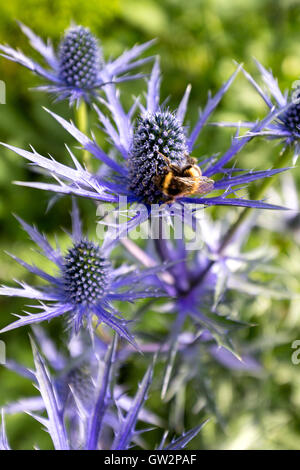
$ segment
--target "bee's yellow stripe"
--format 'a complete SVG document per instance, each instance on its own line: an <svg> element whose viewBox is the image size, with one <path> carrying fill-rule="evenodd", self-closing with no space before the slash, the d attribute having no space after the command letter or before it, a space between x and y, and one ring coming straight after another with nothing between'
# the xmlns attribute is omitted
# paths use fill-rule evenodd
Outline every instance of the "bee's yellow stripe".
<svg viewBox="0 0 300 470"><path fill-rule="evenodd" d="M166 192L170 184L173 177L173 176L172 172L169 172L165 177L163 185L163 191Z"/></svg>
<svg viewBox="0 0 300 470"><path fill-rule="evenodd" d="M194 166L187 170L190 176L190 177L195 178L199 178L202 174L200 168L196 166Z"/></svg>

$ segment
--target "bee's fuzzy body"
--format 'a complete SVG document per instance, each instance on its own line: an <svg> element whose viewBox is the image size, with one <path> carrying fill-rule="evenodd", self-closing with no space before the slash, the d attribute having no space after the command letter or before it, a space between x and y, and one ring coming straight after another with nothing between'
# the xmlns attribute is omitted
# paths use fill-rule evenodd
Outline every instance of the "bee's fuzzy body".
<svg viewBox="0 0 300 470"><path fill-rule="evenodd" d="M182 168L178 165L170 164L169 160L165 157L164 157L168 164L166 167L166 174L158 177L156 181L158 187L162 190L163 194L169 198L167 202L173 202L178 197L196 193L203 194L210 192L213 189L214 181L202 175L201 169L195 163L195 159L187 155L186 155L187 163Z"/></svg>

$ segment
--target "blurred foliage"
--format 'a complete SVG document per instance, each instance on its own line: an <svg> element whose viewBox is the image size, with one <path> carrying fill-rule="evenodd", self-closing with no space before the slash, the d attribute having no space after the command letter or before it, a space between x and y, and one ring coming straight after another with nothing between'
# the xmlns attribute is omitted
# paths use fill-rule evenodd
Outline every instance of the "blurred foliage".
<svg viewBox="0 0 300 470"><path fill-rule="evenodd" d="M30 47L16 24L15 19L22 21L44 37L50 36L56 46L63 31L73 21L88 26L100 38L106 57L117 56L126 48L156 37L158 42L152 49L153 54L160 54L163 73L162 93L171 109L177 105L188 83L193 85L188 119L195 120L199 107L204 105L208 91L215 92L234 69L234 61L241 62L258 78L252 59L253 55L273 71L283 89L288 88L300 75L299 29L300 5L297 0L154 0L66 0L30 1L11 0L0 5L0 41L22 49L25 53L32 54ZM190 448L250 448L298 449L300 439L300 382L299 367L291 363L291 343L300 337L299 301L272 300L264 294L251 299L233 294L231 300L232 312L237 312L238 318L256 325L240 334L240 339L246 341L251 351L257 354L264 368L263 374L256 376L240 372L230 372L207 357L204 350L199 356L199 372L205 371L206 380L189 386L184 392L189 406L183 408L174 400L163 406L158 395L163 365L159 365L148 406L166 419L179 407L182 415L174 414L179 419L170 423L173 430L180 432L183 426L187 429L201 421L201 415L211 414L216 416L191 444ZM5 249L27 260L37 260L37 254L30 252L32 245L13 217L12 212L37 225L54 239L54 232L61 226L68 226L66 214L71 208L67 198L58 202L50 212L45 212L50 195L12 185L11 181L39 179L14 153L2 149L0 161L0 216L1 232L0 277L2 282L19 277L29 282L32 278L4 253ZM67 117L73 116L65 103L52 103L49 97L28 89L42 82L16 64L0 59L0 77L7 85L7 105L0 105L0 132L2 141L25 147L30 143L42 154L50 153L63 162L67 158L63 143L75 144L41 107L46 106ZM255 229L248 246L257 247L263 243L277 251L275 264L284 275L278 274L287 289L297 294L300 290L299 246L291 231L276 233ZM260 118L266 110L264 104L240 74L212 119L239 120ZM33 442L42 448L49 445L48 438L31 418L19 415L8 418L8 432L16 449L30 448ZM240 155L239 166L263 168L269 167L279 148L270 142L254 141ZM32 385L0 366L0 405L33 393ZM195 153L199 156L223 151L230 143L231 131L208 127ZM31 354L25 329L5 334L8 356L30 366ZM163 336L167 333L171 318L154 311L142 316L139 329ZM133 391L145 368L145 358L129 359L122 372ZM11 321L10 312L21 312L23 300L1 299L1 327ZM126 104L130 103L132 94L143 93L143 81L122 85L122 95ZM94 233L95 210L93 204L82 201L81 206L85 221ZM63 331L55 320L47 328L60 344ZM149 447L159 440L159 433L154 431L147 436ZM226 209L214 211L214 217L227 217ZM299 177L297 169L293 172L298 181ZM58 240L65 242L65 235ZM122 256L120 248L116 256Z"/></svg>

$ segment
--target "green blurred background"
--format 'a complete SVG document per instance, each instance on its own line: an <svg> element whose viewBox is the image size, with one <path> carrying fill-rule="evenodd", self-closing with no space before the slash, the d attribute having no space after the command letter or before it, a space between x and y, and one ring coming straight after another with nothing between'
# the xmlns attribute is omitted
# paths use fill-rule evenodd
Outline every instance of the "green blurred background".
<svg viewBox="0 0 300 470"><path fill-rule="evenodd" d="M57 44L63 31L72 21L89 27L101 39L106 57L119 55L124 49L156 37L158 41L152 49L152 54L160 54L163 73L162 98L168 98L171 109L177 105L188 83L193 85L188 119L195 120L199 107L205 104L208 90L215 92L234 69L234 61L243 62L246 68L257 77L253 56L272 69L282 89L291 87L292 82L300 77L300 58L299 41L300 5L298 0L130 0L50 0L46 1L36 0L11 0L0 5L0 42L9 44L35 56L14 20L19 19L44 38L49 37ZM241 319L255 323L254 327L242 333L242 337L259 356L265 371L257 376L229 371L207 359L204 351L199 360L199 371L206 370L205 380L186 390L187 403L197 403L201 413L196 415L190 405L184 408L184 421L169 424L175 433L198 423L202 416L215 416L189 448L296 449L300 448L300 367L291 363L291 343L300 337L300 327L298 301L279 301L262 295L253 299L233 298L231 302ZM29 171L22 160L12 153L2 149L0 161L0 280L6 283L15 278L36 282L3 252L9 251L25 259L38 261L38 255L30 251L32 245L11 214L16 213L29 222L35 223L53 239L55 231L61 226L68 227L66 212L70 210L70 200L63 199L46 215L48 194L12 185L12 180L33 180L41 177ZM67 161L63 143L75 144L41 108L46 106L66 117L73 117L66 103L54 104L51 98L29 88L41 84L40 80L16 64L0 58L0 79L5 81L7 89L7 105L0 105L0 139L23 148L31 144L42 154L50 153L59 161ZM256 229L248 246L256 247L264 243L276 252L277 282L293 293L300 293L299 247L292 232L277 233ZM266 111L264 103L254 92L241 73L212 119L229 120L252 119L263 116ZM17 415L8 418L8 431L14 449L30 449L34 443L43 449L50 446L48 437L30 417ZM239 167L269 168L279 149L274 143L257 141L250 144L239 157ZM32 385L0 366L0 405L34 393ZM205 132L195 153L199 156L223 151L230 144L231 132L210 127ZM3 335L7 348L7 355L31 367L31 354L25 329ZM146 367L145 359L139 358L130 362L124 372L131 393ZM148 405L167 420L178 403L172 401L167 407L159 400L159 385L155 386ZM0 327L11 321L10 312L20 312L24 302L1 298ZM167 333L169 321L154 312L141 326L151 328L155 318L155 331L162 335ZM122 85L123 102L130 105L131 95L143 92L145 85L141 82ZM89 221L91 235L95 232L95 210L91 203L81 202L85 222ZM60 345L63 333L55 322L46 327ZM149 447L159 439L159 433L151 435L148 442ZM226 217L226 210L214 211L214 217ZM299 179L297 168L293 174ZM99 134L101 145L106 145ZM65 237L59 239L65 244Z"/></svg>

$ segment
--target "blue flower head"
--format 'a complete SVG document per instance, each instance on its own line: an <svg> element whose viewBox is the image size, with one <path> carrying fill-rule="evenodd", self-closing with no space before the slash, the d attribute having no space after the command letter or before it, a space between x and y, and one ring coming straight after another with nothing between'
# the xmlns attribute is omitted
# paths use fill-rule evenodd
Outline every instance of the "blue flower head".
<svg viewBox="0 0 300 470"><path fill-rule="evenodd" d="M300 91L299 86L293 93L292 104L279 116L279 120L283 123L282 124L286 126L294 136L295 139L300 140L300 102L299 104L300 96Z"/></svg>
<svg viewBox="0 0 300 470"><path fill-rule="evenodd" d="M37 62L23 54L20 50L16 50L6 45L0 45L0 50L5 58L17 62L48 81L49 85L39 87L39 89L54 94L58 100L68 99L70 104L77 103L81 100L90 101L91 96L96 95L96 91L108 83L125 81L141 77L143 75L126 75L130 71L152 59L150 58L134 60L139 56L151 45L152 41L143 44L123 53L120 57L113 61L104 62L102 50L95 36L86 28L82 26L72 26L66 32L60 43L56 52L49 40L46 43L26 26L20 23L21 29L29 39L33 48L39 52L49 67L45 68Z"/></svg>
<svg viewBox="0 0 300 470"><path fill-rule="evenodd" d="M273 140L276 139L283 143L284 150L289 146L293 147L294 155L293 163L296 163L300 150L300 93L299 82L291 93L281 91L277 80L270 71L265 68L256 60L256 64L267 90L263 90L259 84L246 70L242 69L245 76L261 97L271 111L272 119L267 119L263 126L258 129L253 122L236 123L220 122L215 125L230 127L244 127L249 129L248 136L263 136Z"/></svg>
<svg viewBox="0 0 300 470"><path fill-rule="evenodd" d="M127 226L128 231L144 221L151 215L153 203L163 205L167 212L173 204L167 206L168 196L162 192L162 183L170 168L174 171L181 170L188 164L197 165L198 173L202 174L203 186L200 191L194 190L189 193L177 194L175 198L177 203L181 205L195 204L201 206L236 206L269 209L279 209L279 207L262 201L249 200L242 197L234 197L238 191L251 182L274 175L285 169L276 169L256 171L227 168L227 164L240 152L251 139L253 135L236 136L228 150L220 157L214 156L198 161L191 156L197 139L207 120L238 73L239 68L212 98L211 95L194 128L189 133L183 126L190 91L188 87L177 110L172 113L159 105L159 97L160 71L156 61L149 80L145 106L137 100L128 113L124 111L114 84L109 84L103 89L107 99L100 100L110 111L111 119L95 105L99 119L114 151L118 151L121 157L119 161L103 150L94 139L85 135L72 123L49 111L52 116L78 141L83 148L108 167L111 173L106 176L101 173L92 174L83 167L69 149L75 168L59 163L55 159L42 156L34 150L30 152L7 144L3 144L34 164L46 170L49 175L55 178L58 184L40 183L18 183L28 186L53 191L58 194L71 194L103 202L120 203L120 197L126 197L131 206L135 203L143 203L145 210L139 210ZM265 119L253 125L252 131L258 132L275 117L272 110ZM134 110L140 108L139 116L136 120ZM216 195L212 191L219 191Z"/></svg>
<svg viewBox="0 0 300 470"><path fill-rule="evenodd" d="M181 358L184 353L184 365L188 356L191 360L189 381L193 375L198 376L199 368L195 358L203 355L199 350L204 348L214 359L232 369L243 369L258 372L261 368L253 358L244 352L241 344L237 347L236 331L251 325L238 320L231 315L232 305L227 304L229 290L255 297L262 294L290 300L290 292L285 289L273 289L269 285L253 281L250 277L271 259L272 253L264 247L249 252L245 251L245 244L256 222L257 214L253 213L224 244L225 237L230 227L230 214L226 220L209 220L208 215L200 221L198 229L201 234L201 244L192 254L187 245L182 239L172 241L164 239L156 240L154 251L154 243L149 243L147 251L148 255L147 262L155 263L155 259L159 256L160 261L172 260L173 264L170 264L162 275L162 279L174 300L170 304L168 314L177 312L176 317L169 329L168 337L164 344L167 355L165 362L165 373L162 389L162 397L166 395L170 383L171 371L174 370L174 375L180 376L180 368L177 361L175 366L174 358L176 351ZM197 332L185 331L180 339L181 332L189 316ZM129 252L138 258L140 253L130 239L126 244ZM157 350L161 349L161 344L157 343ZM172 385L173 393L177 389Z"/></svg>
<svg viewBox="0 0 300 470"><path fill-rule="evenodd" d="M65 82L66 86L70 86L85 89L90 89L96 87L98 75L100 71L102 59L101 57L102 53L98 46L96 38L92 35L88 29L81 26L76 26L67 30L67 31L59 46L59 75L61 80Z"/></svg>
<svg viewBox="0 0 300 470"><path fill-rule="evenodd" d="M182 127L176 117L169 111L163 112L159 111L153 114L149 113L139 118L137 126L134 133L133 140L128 163L129 171L129 189L143 200L149 203L162 202L165 198L155 181L157 176L166 174L166 161L179 166L183 166L186 162L186 156L187 150L186 139Z"/></svg>
<svg viewBox="0 0 300 470"><path fill-rule="evenodd" d="M53 249L46 239L38 230L19 219L20 222L31 238L42 250L45 256L57 266L58 272L57 276L50 275L35 266L28 264L14 256L12 257L30 272L47 281L47 287L34 288L24 283L20 283L21 287L17 288L4 287L0 288L0 295L14 296L35 299L41 302L40 313L25 312L26 316L19 316L18 320L1 330L2 332L33 323L37 323L67 314L68 321L74 333L77 334L82 326L87 326L92 335L93 327L92 322L94 317L114 330L132 344L137 345L126 327L128 323L113 305L113 301L127 301L131 302L140 298L151 297L158 297L164 294L161 290L147 286L141 281L146 275L152 276L162 268L160 267L151 268L140 273L136 271L132 273L129 268L124 266L114 269L108 258L108 252L100 247L95 243L88 240L82 235L77 210L74 205L73 214L73 224L72 245L64 255L61 251Z"/></svg>
<svg viewBox="0 0 300 470"><path fill-rule="evenodd" d="M64 288L66 295L70 301L77 305L94 305L104 296L108 289L110 282L111 264L103 255L99 246L88 240L82 239L70 248L64 258L64 265L62 271Z"/></svg>

